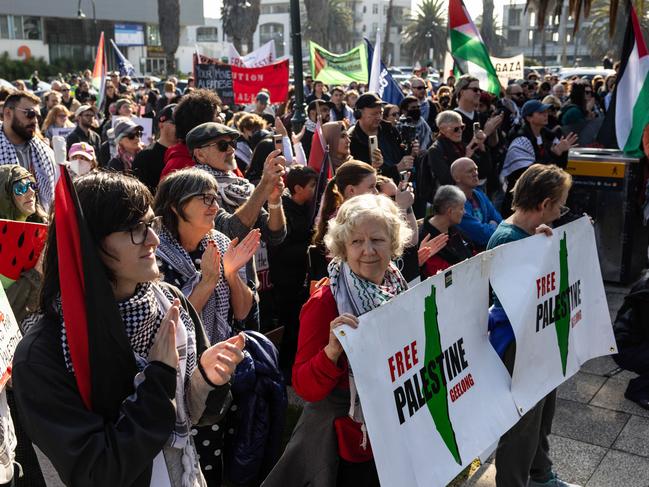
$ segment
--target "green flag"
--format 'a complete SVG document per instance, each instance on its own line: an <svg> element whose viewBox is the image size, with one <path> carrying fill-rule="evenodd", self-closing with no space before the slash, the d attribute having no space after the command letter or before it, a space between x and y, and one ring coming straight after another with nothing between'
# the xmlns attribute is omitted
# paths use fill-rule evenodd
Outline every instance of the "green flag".
<svg viewBox="0 0 649 487"><path fill-rule="evenodd" d="M314 80L319 80L324 83L332 85L341 84L348 84L354 81L362 83L368 83L368 64L366 47L364 43L343 54L334 54L326 50L317 44L311 41L310 46L311 70Z"/></svg>
<svg viewBox="0 0 649 487"><path fill-rule="evenodd" d="M461 74L469 74L479 79L483 90L497 96L502 89L495 69L492 63L486 46L461 0L449 0L449 49Z"/></svg>

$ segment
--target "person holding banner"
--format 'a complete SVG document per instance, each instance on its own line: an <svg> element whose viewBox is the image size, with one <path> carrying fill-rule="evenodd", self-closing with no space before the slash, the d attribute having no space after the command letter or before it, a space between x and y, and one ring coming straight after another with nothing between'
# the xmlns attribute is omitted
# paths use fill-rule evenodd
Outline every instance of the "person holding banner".
<svg viewBox="0 0 649 487"><path fill-rule="evenodd" d="M579 487L560 480L552 468L553 464L549 454L549 439L556 404L556 391L552 391L535 406L522 416L512 428L500 438L496 453L496 487ZM488 249L537 234L552 235L551 224L567 213L568 209L565 205L572 182L571 175L555 165L534 164L527 169L516 182L513 191L513 214L499 225L489 241ZM489 338L492 345L502 359L510 374L513 372L516 353L516 342L510 322L495 293L493 297L494 304L489 310Z"/></svg>
<svg viewBox="0 0 649 487"><path fill-rule="evenodd" d="M328 267L329 278L313 293L301 311L298 347L292 376L294 389L307 403L283 456L264 482L263 487L300 487L307 485L314 487L379 487L379 482L364 423L360 401L357 396L352 372L349 367L342 347L332 330L341 325L357 326L359 316L383 304L407 289L407 283L392 261L402 254L404 247L411 237L411 232L396 205L388 198L370 193L347 200L340 208L335 218L331 221L324 241L333 258Z"/></svg>

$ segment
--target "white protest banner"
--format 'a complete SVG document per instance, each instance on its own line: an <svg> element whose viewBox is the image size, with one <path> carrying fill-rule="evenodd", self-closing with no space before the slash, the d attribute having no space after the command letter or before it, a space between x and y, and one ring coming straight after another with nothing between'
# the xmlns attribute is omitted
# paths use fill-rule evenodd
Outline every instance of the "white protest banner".
<svg viewBox="0 0 649 487"><path fill-rule="evenodd" d="M10 305L3 288L0 285L0 389L2 389L9 379L11 374L11 365L16 347L22 336Z"/></svg>
<svg viewBox="0 0 649 487"><path fill-rule="evenodd" d="M251 68L265 66L276 61L276 50L274 40L271 40L261 46L256 50L244 56L240 55L232 43L228 43L228 53L229 63L236 66Z"/></svg>
<svg viewBox="0 0 649 487"><path fill-rule="evenodd" d="M72 126L74 127L60 127L52 128L51 131L53 136L60 136L64 138L68 138L67 137L71 132L75 130L76 127Z"/></svg>
<svg viewBox="0 0 649 487"><path fill-rule="evenodd" d="M528 238L494 249L491 259L491 284L511 323L516 340L516 356L512 382L512 394L520 412L525 413L541 398L577 372L582 364L592 358L617 352L599 264L593 227L588 218L583 218L555 229L551 238L541 235Z"/></svg>
<svg viewBox="0 0 649 487"><path fill-rule="evenodd" d="M498 58L491 56L491 60L501 84L505 87L508 85L509 80L524 79L524 54L520 54L515 56L507 58Z"/></svg>
<svg viewBox="0 0 649 487"><path fill-rule="evenodd" d="M489 290L488 277L479 256L423 282L377 309L362 316L357 330L341 326L337 332L353 370L381 483L383 487L412 486L425 487L444 486L477 457L495 443L503 433L519 420L519 415L510 394L510 376L488 339L487 326Z"/></svg>

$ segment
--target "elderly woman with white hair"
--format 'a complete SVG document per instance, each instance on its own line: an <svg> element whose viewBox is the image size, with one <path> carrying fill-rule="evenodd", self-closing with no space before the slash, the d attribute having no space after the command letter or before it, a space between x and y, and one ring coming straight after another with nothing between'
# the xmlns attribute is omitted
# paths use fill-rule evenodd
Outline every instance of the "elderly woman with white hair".
<svg viewBox="0 0 649 487"><path fill-rule="evenodd" d="M407 289L407 283L391 261L402 254L404 246L411 238L411 231L397 207L390 199L380 195L366 194L349 199L341 206L335 218L330 223L324 242L333 258L329 266L329 277L312 295L301 311L297 354L293 368L292 381L295 392L306 401L305 407L283 456L262 485L287 487L308 485L314 487L346 486L367 487L380 485L362 417L361 406L345 354L333 330L342 324L357 327L359 316L380 306Z"/></svg>

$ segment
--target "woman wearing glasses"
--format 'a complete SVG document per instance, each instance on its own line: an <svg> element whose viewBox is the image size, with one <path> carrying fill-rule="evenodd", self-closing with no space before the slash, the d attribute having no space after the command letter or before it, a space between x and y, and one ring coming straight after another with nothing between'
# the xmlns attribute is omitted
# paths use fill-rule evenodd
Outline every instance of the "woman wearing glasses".
<svg viewBox="0 0 649 487"><path fill-rule="evenodd" d="M128 118L120 118L117 122L114 128L114 133L115 143L117 147L117 154L107 163L107 168L117 171L128 173L132 172L132 163L135 157L143 149L142 141L143 127L137 124Z"/></svg>
<svg viewBox="0 0 649 487"><path fill-rule="evenodd" d="M551 485L559 487L568 487L572 485L561 481L553 471L549 451L548 435L551 430L557 393L553 391L525 414L518 423L500 438L496 454L496 485L537 487ZM569 211L565 206L572 183L571 175L554 165L532 164L518 179L513 189L513 214L501 222L488 242L488 249L537 234L552 235L551 224ZM488 325L490 342L511 374L514 368L516 343L512 327L497 297L494 292L492 306L489 311Z"/></svg>
<svg viewBox="0 0 649 487"><path fill-rule="evenodd" d="M160 270L165 281L179 288L201 316L210 343L217 343L231 337L233 319L244 320L252 307L253 292L245 283L245 265L252 257L259 246L260 232L254 228L239 244L214 229L214 219L219 207L217 201L217 182L208 172L195 168L187 168L170 174L159 185L154 204L154 211L162 220L162 226L159 234L160 244L156 251ZM221 485L222 477L223 428L197 428L195 440L201 460L201 467L209 485Z"/></svg>
<svg viewBox="0 0 649 487"><path fill-rule="evenodd" d="M75 126L70 120L71 114L64 105L59 104L52 107L49 111L42 125L42 133L50 142L55 134L53 129L60 128L74 128Z"/></svg>
<svg viewBox="0 0 649 487"><path fill-rule="evenodd" d="M101 319L88 307L87 346L90 368L73 351L83 353L84 337L74 333L75 327L64 325L60 286L68 284L58 276L67 261L57 255L65 249L59 238L68 237L65 232L50 231L41 299L42 318L32 326L18 346L13 363L13 383L17 402L25 418L25 428L36 445L48 456L66 486L175 487L207 487L198 464L191 428L197 423L212 424L219 419L229 400L229 381L237 365L243 358L244 336L210 346L197 312L176 287L160 282L155 252L160 242L156 232L160 225L151 208L152 198L147 188L134 178L114 172L91 172L75 181L82 218L83 248L94 246L83 258L84 265L97 266L98 278L84 277L100 287L105 283L110 290L98 297L96 288L86 289L81 299L95 301L102 311ZM89 338L103 335L105 329L110 331L100 345ZM89 383L91 390L89 402L80 387ZM88 382L80 379L82 371L91 374Z"/></svg>

